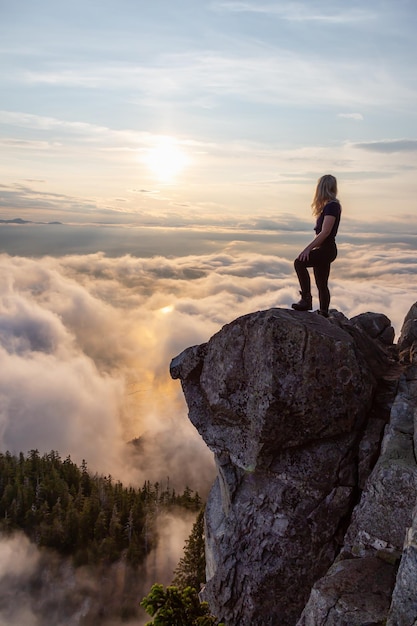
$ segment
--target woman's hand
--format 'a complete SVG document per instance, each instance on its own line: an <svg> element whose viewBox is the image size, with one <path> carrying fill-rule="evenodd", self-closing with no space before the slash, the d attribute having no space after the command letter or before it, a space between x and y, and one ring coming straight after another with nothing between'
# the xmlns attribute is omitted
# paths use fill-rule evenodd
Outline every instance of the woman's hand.
<svg viewBox="0 0 417 626"><path fill-rule="evenodd" d="M303 262L307 262L309 259L310 252L310 248L307 247L299 254L298 259Z"/></svg>

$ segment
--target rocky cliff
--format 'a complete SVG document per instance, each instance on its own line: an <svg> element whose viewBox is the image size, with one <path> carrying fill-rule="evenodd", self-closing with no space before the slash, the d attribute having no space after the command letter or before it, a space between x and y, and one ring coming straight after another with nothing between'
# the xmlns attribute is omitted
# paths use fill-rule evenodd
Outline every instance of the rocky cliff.
<svg viewBox="0 0 417 626"><path fill-rule="evenodd" d="M413 306L406 318L398 344L393 345L394 331L386 315L366 313L350 320L335 310L327 320L314 313L275 309L245 315L222 328L208 343L185 350L171 362L171 376L180 379L189 409L189 417L215 455L218 473L206 507L206 544L207 582L202 594L216 616L230 626L413 625L417 617L417 513L412 516L417 493L417 469L415 457L414 418L417 408L417 305Z"/></svg>

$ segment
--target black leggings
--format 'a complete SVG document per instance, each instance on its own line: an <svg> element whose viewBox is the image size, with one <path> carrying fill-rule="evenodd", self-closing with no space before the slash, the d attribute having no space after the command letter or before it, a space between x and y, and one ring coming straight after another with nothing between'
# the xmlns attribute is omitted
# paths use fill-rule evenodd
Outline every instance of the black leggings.
<svg viewBox="0 0 417 626"><path fill-rule="evenodd" d="M337 248L333 239L331 242L325 242L321 247L311 250L308 261L301 261L297 258L294 262L294 266L299 280L302 296L311 295L311 282L309 273L307 268L312 266L314 273L315 281L318 289L320 310L327 312L329 308L330 300L330 293L328 287L328 281L331 263L334 261L337 255Z"/></svg>

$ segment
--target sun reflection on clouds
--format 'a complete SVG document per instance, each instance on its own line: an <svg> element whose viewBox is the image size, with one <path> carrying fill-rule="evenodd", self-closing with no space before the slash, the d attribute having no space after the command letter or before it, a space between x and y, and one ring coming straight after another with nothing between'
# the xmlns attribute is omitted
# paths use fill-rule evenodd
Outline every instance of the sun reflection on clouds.
<svg viewBox="0 0 417 626"><path fill-rule="evenodd" d="M168 305L166 306L161 308L160 311L162 314L166 315L170 313L174 310L174 306L172 305Z"/></svg>

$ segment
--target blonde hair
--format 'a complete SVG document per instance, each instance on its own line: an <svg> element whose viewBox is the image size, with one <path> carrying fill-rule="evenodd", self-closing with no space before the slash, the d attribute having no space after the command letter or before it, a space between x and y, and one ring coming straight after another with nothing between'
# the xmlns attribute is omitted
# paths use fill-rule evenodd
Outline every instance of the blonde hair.
<svg viewBox="0 0 417 626"><path fill-rule="evenodd" d="M313 215L319 216L323 208L328 202L337 200L337 179L332 175L328 174L322 176L318 181L313 201L311 205L313 211Z"/></svg>

